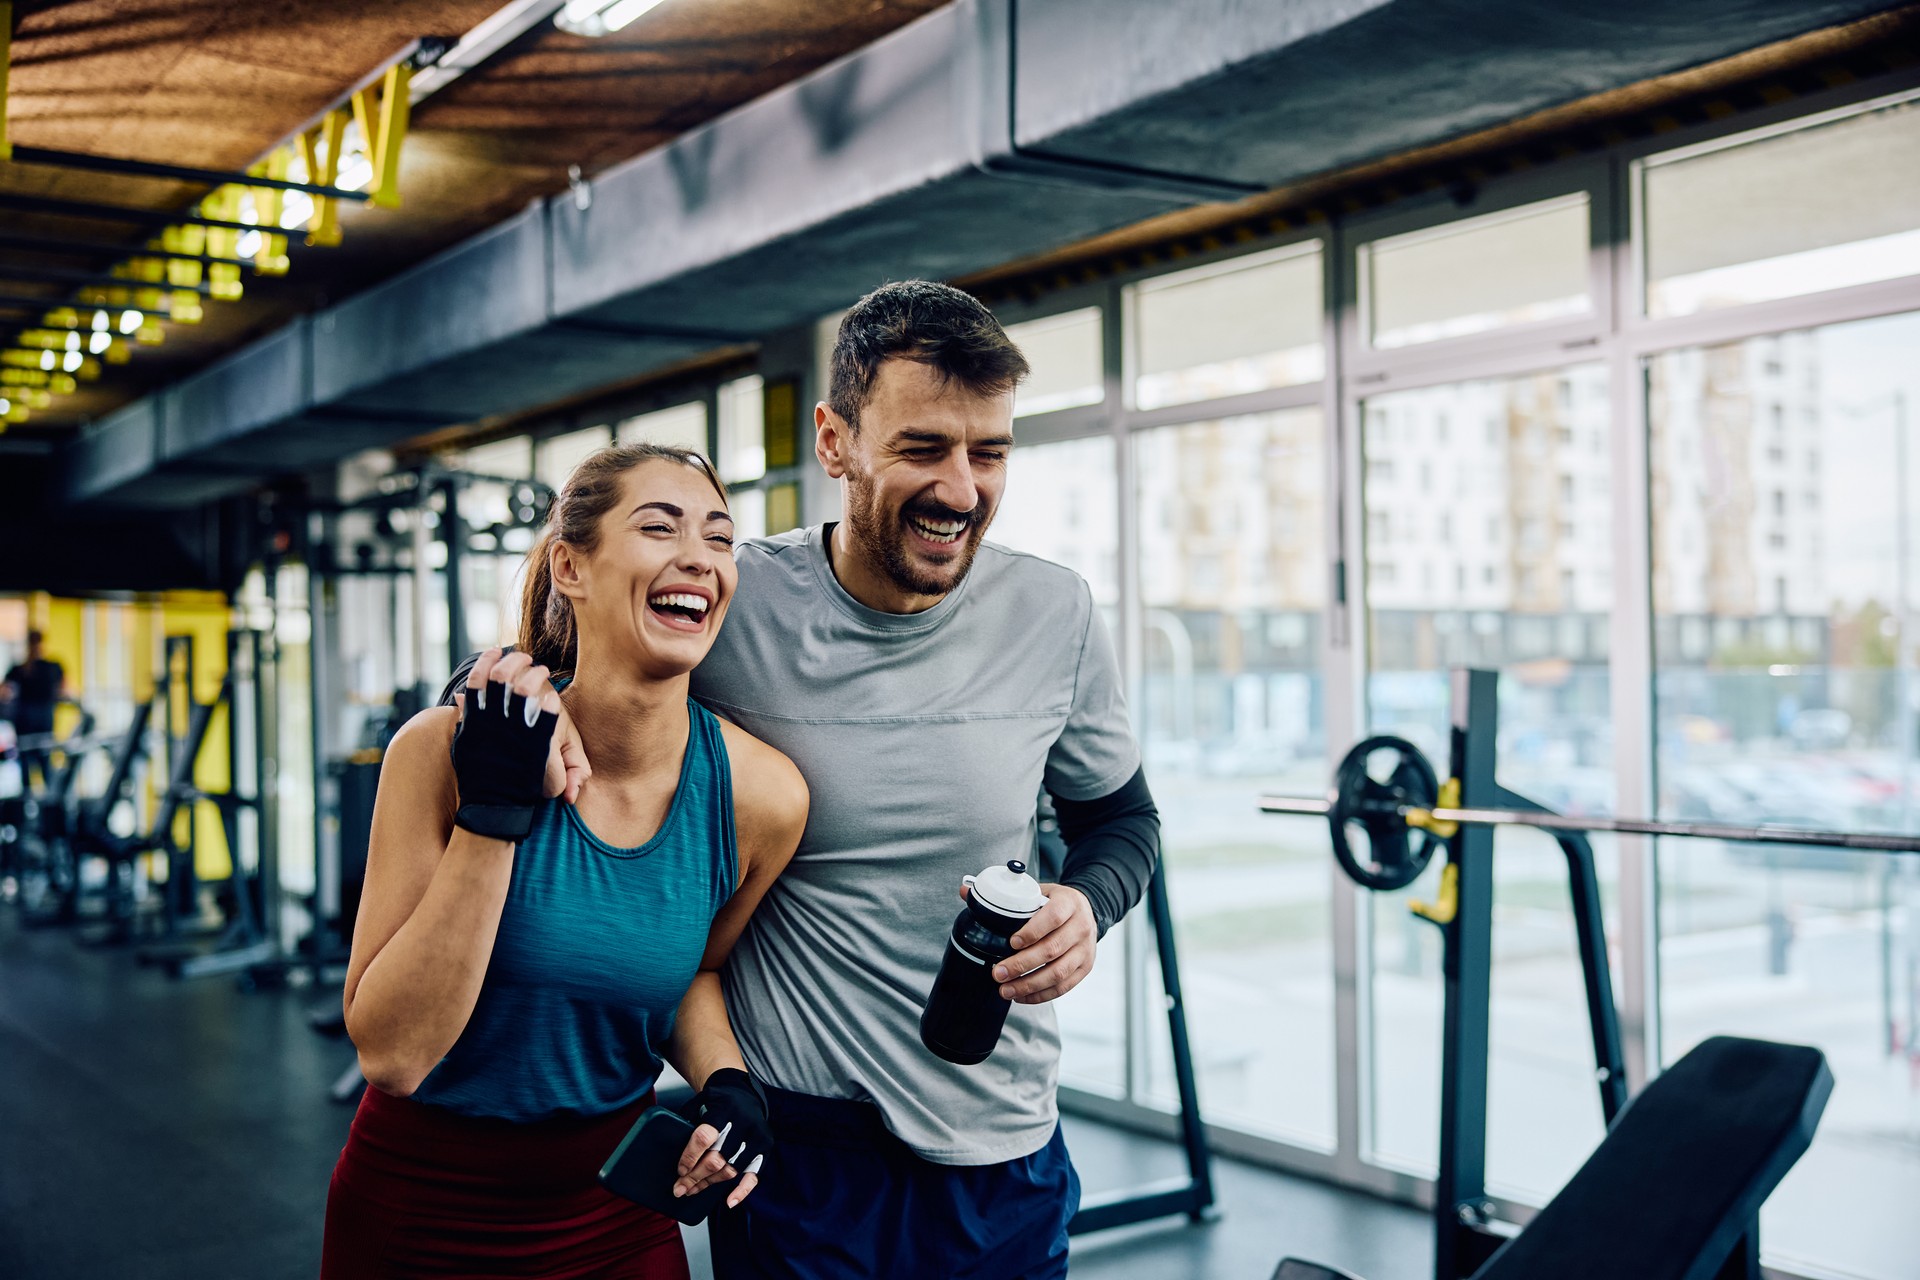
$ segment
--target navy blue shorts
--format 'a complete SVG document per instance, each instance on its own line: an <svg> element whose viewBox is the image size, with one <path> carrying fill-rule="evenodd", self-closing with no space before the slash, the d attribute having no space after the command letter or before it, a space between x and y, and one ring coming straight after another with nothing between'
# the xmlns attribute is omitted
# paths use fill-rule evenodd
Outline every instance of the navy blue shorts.
<svg viewBox="0 0 1920 1280"><path fill-rule="evenodd" d="M1069 1222L1079 1205L1080 1185L1058 1127L1047 1145L1030 1156L990 1165L950 1166L922 1160L883 1127L877 1108L868 1103L827 1099L768 1088L776 1144L763 1179L749 1198L734 1210L719 1209L708 1219L715 1280L841 1280L913 1276L917 1280L1058 1280L1067 1274Z"/></svg>

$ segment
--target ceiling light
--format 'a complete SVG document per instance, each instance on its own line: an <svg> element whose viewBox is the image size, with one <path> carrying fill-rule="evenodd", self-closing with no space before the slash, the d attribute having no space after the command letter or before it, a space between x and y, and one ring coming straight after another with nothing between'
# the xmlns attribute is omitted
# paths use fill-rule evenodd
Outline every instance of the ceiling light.
<svg viewBox="0 0 1920 1280"><path fill-rule="evenodd" d="M135 333L144 324L144 316L138 310L126 310L121 315L119 327L121 333L128 335Z"/></svg>
<svg viewBox="0 0 1920 1280"><path fill-rule="evenodd" d="M56 357L52 350L44 350L41 355L40 360L40 368L43 370L51 370L55 367Z"/></svg>
<svg viewBox="0 0 1920 1280"><path fill-rule="evenodd" d="M554 18L555 25L562 30L580 36L599 37L621 30L659 4L662 0L570 0Z"/></svg>
<svg viewBox="0 0 1920 1280"><path fill-rule="evenodd" d="M111 334L103 330L96 330L89 339L88 350L92 353L97 355L105 352L112 342Z"/></svg>
<svg viewBox="0 0 1920 1280"><path fill-rule="evenodd" d="M109 314L103 310L95 310L90 326L95 330L104 331L110 328L111 323Z"/></svg>
<svg viewBox="0 0 1920 1280"><path fill-rule="evenodd" d="M67 352L62 363L62 367L65 371L70 373L79 369L84 359L82 353L76 350Z"/></svg>
<svg viewBox="0 0 1920 1280"><path fill-rule="evenodd" d="M343 163L337 176L335 185L337 189L351 191L363 190L373 178L373 169L370 159L361 151L350 151L345 154Z"/></svg>

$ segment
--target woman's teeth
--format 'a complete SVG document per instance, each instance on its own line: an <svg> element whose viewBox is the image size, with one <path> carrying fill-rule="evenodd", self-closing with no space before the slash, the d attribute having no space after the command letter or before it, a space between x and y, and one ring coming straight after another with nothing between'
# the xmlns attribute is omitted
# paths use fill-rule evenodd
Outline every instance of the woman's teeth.
<svg viewBox="0 0 1920 1280"><path fill-rule="evenodd" d="M957 541L967 527L966 521L929 521L914 517L909 517L911 523L920 535L930 541L937 543L951 543Z"/></svg>
<svg viewBox="0 0 1920 1280"><path fill-rule="evenodd" d="M663 593L649 598L649 604L654 608L675 610L695 619L702 619L710 606L704 597L689 593Z"/></svg>

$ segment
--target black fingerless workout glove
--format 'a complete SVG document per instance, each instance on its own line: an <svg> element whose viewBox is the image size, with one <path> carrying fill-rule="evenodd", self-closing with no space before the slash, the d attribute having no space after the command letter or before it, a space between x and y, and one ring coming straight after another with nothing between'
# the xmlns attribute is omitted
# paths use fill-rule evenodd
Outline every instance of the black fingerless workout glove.
<svg viewBox="0 0 1920 1280"><path fill-rule="evenodd" d="M464 690L463 714L452 743L451 754L458 787L459 806L455 818L456 826L484 837L518 842L529 833L536 808L542 799L545 770L557 716L540 709L537 696L533 701L499 683L491 682Z"/></svg>
<svg viewBox="0 0 1920 1280"><path fill-rule="evenodd" d="M679 1113L693 1124L708 1123L720 1131L712 1148L740 1174L760 1172L764 1156L773 1146L767 1098L760 1085L745 1070L722 1067L710 1074L704 1087Z"/></svg>

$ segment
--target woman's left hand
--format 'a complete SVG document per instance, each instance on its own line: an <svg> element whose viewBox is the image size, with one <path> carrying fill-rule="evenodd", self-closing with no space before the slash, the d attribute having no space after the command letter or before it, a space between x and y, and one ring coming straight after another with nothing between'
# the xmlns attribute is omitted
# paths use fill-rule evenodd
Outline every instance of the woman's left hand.
<svg viewBox="0 0 1920 1280"><path fill-rule="evenodd" d="M722 1068L709 1075L706 1086L685 1109L697 1124L679 1163L674 1195L689 1196L715 1183L739 1177L739 1183L727 1199L727 1208L735 1207L753 1191L772 1140L764 1094L746 1071L737 1068Z"/></svg>

